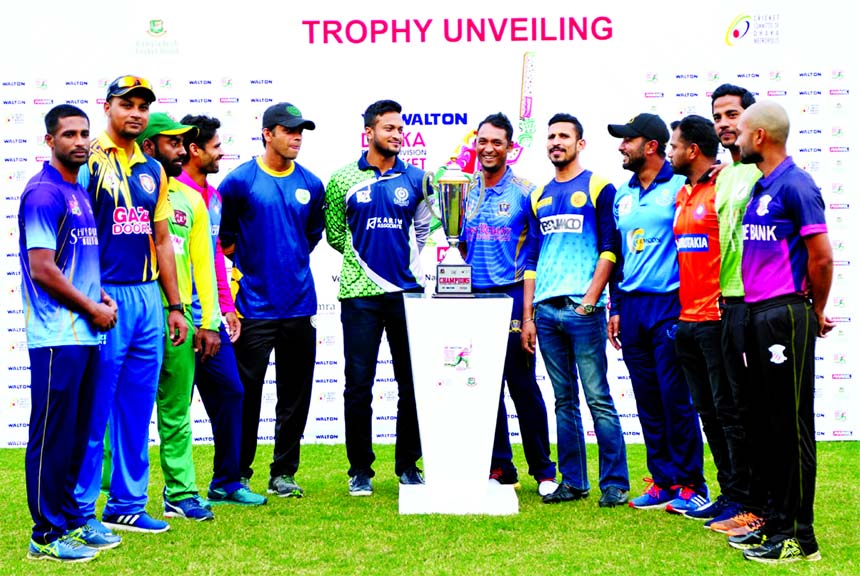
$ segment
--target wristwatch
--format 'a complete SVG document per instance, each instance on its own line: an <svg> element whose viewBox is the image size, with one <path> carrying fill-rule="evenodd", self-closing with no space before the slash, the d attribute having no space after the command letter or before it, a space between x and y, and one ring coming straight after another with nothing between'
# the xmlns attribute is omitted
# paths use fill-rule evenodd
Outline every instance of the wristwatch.
<svg viewBox="0 0 860 576"><path fill-rule="evenodd" d="M180 303L176 304L172 304L167 306L167 308L168 312L172 312L176 311L184 314L185 309L184 304Z"/></svg>
<svg viewBox="0 0 860 576"><path fill-rule="evenodd" d="M583 310L586 315L589 315L593 313L595 309L595 305L591 304L580 303L580 308L581 306Z"/></svg>

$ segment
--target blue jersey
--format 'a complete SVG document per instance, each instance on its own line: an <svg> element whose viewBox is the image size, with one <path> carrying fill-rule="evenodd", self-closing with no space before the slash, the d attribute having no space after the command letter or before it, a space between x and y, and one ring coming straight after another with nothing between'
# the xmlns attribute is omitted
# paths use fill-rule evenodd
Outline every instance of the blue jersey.
<svg viewBox="0 0 860 576"><path fill-rule="evenodd" d="M508 167L501 180L493 187L484 189L482 202L474 216L467 220L462 238L466 243L466 262L472 266L472 283L477 288L484 289L521 282L524 278L529 250L529 241L534 242L536 237L529 218L529 198L535 186L527 180L515 176ZM471 192L467 213L477 205L483 183L483 176L479 173L476 188Z"/></svg>
<svg viewBox="0 0 860 576"><path fill-rule="evenodd" d="M133 284L157 280L158 271L153 222L169 219L171 214L167 189L167 178L159 162L145 155L135 142L131 158L104 132L92 143L87 168L79 170L79 181L89 192L98 228L102 282L112 284Z"/></svg>
<svg viewBox="0 0 860 576"><path fill-rule="evenodd" d="M636 174L617 190L614 207L616 225L620 235L621 251L623 258L623 277L618 287L624 292L666 293L677 290L680 286L678 261L673 229L676 197L687 180L684 176L674 174L670 164L666 161L649 188L643 190Z"/></svg>
<svg viewBox="0 0 860 576"><path fill-rule="evenodd" d="M615 262L618 250L613 213L613 205L616 189L609 181L594 175L586 169L570 181L560 182L553 180L532 194L531 207L533 218L540 232L540 241L537 261L530 263L529 269L536 270L535 303L559 296L570 296L577 300L582 298L590 286L598 260L602 258ZM602 293L596 304L603 307L606 303L606 295Z"/></svg>
<svg viewBox="0 0 860 576"><path fill-rule="evenodd" d="M51 296L32 279L27 251L34 249L53 249L56 265L73 286L93 301L101 302L98 236L93 212L86 192L80 185L67 183L55 168L46 161L42 171L30 180L21 196L19 214L19 249L22 272L22 289L23 307L29 348L72 345L94 345L99 343L99 337L93 325L77 312L70 310Z"/></svg>
<svg viewBox="0 0 860 576"><path fill-rule="evenodd" d="M276 172L265 166L260 157L237 166L223 181L219 187L223 204L220 233L223 247L235 246L233 257L232 283L237 312L244 317L254 319L281 319L315 315L317 306L315 286L310 267L310 254L321 238L324 225L325 192L321 181L311 172L295 162L284 172Z"/></svg>

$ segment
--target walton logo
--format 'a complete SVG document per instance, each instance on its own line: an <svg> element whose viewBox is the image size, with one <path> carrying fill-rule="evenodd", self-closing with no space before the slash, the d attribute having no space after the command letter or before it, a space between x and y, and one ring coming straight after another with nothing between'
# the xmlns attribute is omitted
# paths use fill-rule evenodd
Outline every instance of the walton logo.
<svg viewBox="0 0 860 576"><path fill-rule="evenodd" d="M153 19L149 21L149 28L147 32L150 36L157 37L164 36L167 32L164 25L164 21L160 19Z"/></svg>
<svg viewBox="0 0 860 576"><path fill-rule="evenodd" d="M736 17L729 26L726 33L725 40L726 44L730 46L736 46L749 34L752 25L751 16L743 14Z"/></svg>

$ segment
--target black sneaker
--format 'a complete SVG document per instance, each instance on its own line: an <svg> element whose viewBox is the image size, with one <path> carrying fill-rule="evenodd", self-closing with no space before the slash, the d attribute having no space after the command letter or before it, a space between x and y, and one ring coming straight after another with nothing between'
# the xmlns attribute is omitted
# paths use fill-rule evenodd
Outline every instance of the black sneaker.
<svg viewBox="0 0 860 576"><path fill-rule="evenodd" d="M604 491L599 501L599 507L609 507L622 506L628 503L628 492L617 487L611 486Z"/></svg>
<svg viewBox="0 0 860 576"><path fill-rule="evenodd" d="M549 504L556 503L579 500L587 497L590 491L586 490L581 490L573 487L563 482L554 492L543 497L541 502Z"/></svg>
<svg viewBox="0 0 860 576"><path fill-rule="evenodd" d="M359 473L349 479L349 492L350 496L370 496L373 494L373 490L370 477L365 474Z"/></svg>
<svg viewBox="0 0 860 576"><path fill-rule="evenodd" d="M804 550L796 538L787 538L777 542L771 541L767 541L758 547L745 550L743 553L745 559L763 563L787 563L801 560L814 561L821 560L821 555L816 545L814 551L808 550Z"/></svg>
<svg viewBox="0 0 860 576"><path fill-rule="evenodd" d="M270 478L267 491L270 494L275 494L280 497L294 497L299 498L303 497L303 490L295 481L294 477L291 475L282 475Z"/></svg>
<svg viewBox="0 0 860 576"><path fill-rule="evenodd" d="M495 468L490 471L489 479L494 480L500 484L507 485L513 485L518 483L518 475L516 470L507 470L500 468Z"/></svg>
<svg viewBox="0 0 860 576"><path fill-rule="evenodd" d="M400 476L400 484L405 485L421 485L426 484L419 469L414 467L407 470L402 474Z"/></svg>
<svg viewBox="0 0 860 576"><path fill-rule="evenodd" d="M767 537L762 530L754 530L754 531L741 535L729 536L728 543L731 547L741 550L745 550L760 547L767 541Z"/></svg>

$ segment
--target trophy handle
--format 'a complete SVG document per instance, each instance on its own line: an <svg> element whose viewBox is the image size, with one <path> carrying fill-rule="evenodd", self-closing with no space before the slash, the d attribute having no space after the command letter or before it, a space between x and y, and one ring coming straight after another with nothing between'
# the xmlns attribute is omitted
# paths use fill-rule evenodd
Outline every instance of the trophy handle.
<svg viewBox="0 0 860 576"><path fill-rule="evenodd" d="M428 194L428 185L435 193L437 190L433 184L433 175L430 171L426 171L422 179L422 192L426 203L431 213L431 215L441 222L442 220L440 213L436 209Z"/></svg>
<svg viewBox="0 0 860 576"><path fill-rule="evenodd" d="M475 177L475 178L470 185L468 191L468 196L472 193L476 187L480 188L479 196L477 202L471 211L469 211L464 215L466 219L472 219L478 212L482 204L484 198L485 188L483 181Z"/></svg>

